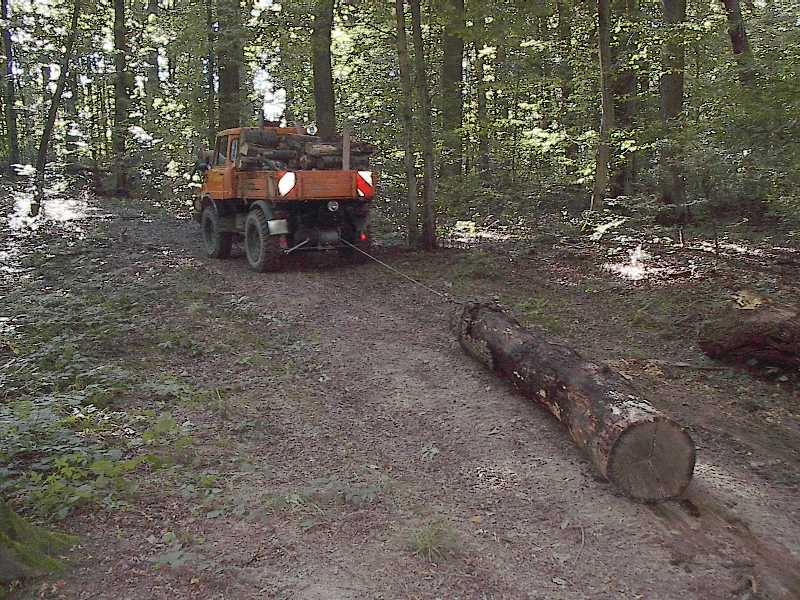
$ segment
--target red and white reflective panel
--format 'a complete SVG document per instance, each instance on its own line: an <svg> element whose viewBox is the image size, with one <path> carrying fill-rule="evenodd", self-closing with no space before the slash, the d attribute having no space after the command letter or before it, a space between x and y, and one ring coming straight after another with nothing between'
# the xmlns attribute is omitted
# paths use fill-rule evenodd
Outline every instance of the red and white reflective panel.
<svg viewBox="0 0 800 600"><path fill-rule="evenodd" d="M278 190L281 196L285 196L289 194L294 188L296 184L296 174L293 172L278 172Z"/></svg>
<svg viewBox="0 0 800 600"><path fill-rule="evenodd" d="M369 198L374 197L375 191L372 172L368 171L358 171L356 176L357 192L360 197Z"/></svg>

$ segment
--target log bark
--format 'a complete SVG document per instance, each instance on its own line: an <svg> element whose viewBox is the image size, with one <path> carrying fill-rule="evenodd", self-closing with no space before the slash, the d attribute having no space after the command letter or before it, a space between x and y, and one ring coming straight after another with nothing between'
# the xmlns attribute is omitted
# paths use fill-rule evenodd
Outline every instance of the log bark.
<svg viewBox="0 0 800 600"><path fill-rule="evenodd" d="M342 143L307 143L305 146L305 154L315 157L334 156L343 156L344 148ZM376 148L370 144L353 141L351 141L350 147L350 151L353 155L364 154L373 154Z"/></svg>
<svg viewBox="0 0 800 600"><path fill-rule="evenodd" d="M274 160L289 160L297 157L297 151L290 148L275 148L257 145L249 142L245 142L240 145L239 152L240 155L251 157L261 157Z"/></svg>
<svg viewBox="0 0 800 600"><path fill-rule="evenodd" d="M499 375L509 379L523 394L545 407L565 426L575 443L586 452L599 473L633 499L650 502L662 501L680 496L691 482L695 461L695 449L692 439L678 424L661 413L640 396L627 380L610 368L588 361L576 351L562 344L552 342L526 329L495 306L471 303L464 308L459 324L458 336L463 349Z"/></svg>
<svg viewBox="0 0 800 600"><path fill-rule="evenodd" d="M800 367L800 308L774 305L766 305L752 311L734 309L706 322L701 329L698 339L698 345L711 358L743 363L753 359L771 364L780 364L795 368Z"/></svg>

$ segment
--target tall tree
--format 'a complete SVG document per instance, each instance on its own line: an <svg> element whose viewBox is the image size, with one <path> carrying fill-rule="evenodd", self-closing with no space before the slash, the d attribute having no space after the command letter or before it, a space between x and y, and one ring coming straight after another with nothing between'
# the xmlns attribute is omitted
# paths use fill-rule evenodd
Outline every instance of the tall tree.
<svg viewBox="0 0 800 600"><path fill-rule="evenodd" d="M114 83L114 125L112 134L114 185L114 191L116 195L125 196L129 195L128 182L126 144L128 132L130 101L130 79L127 67L128 49L125 0L113 0L114 12L114 25L113 29L115 78Z"/></svg>
<svg viewBox="0 0 800 600"><path fill-rule="evenodd" d="M442 128L442 154L441 173L443 178L458 176L461 172L462 156L462 140L461 131L463 119L463 68L465 17L464 0L445 0L445 20L442 45L441 94Z"/></svg>
<svg viewBox="0 0 800 600"><path fill-rule="evenodd" d="M44 174L49 146L53 131L60 102L69 77L73 50L78 31L78 20L81 9L81 0L74 0L73 10L70 25L65 42L60 67L60 71L56 87L52 97L37 154L36 169L37 190L41 192L44 179Z"/></svg>
<svg viewBox="0 0 800 600"><path fill-rule="evenodd" d="M572 29L575 16L575 9L573 0L556 0L559 57L558 70L561 95L560 102L561 120L565 127L571 126L570 111L570 105L574 84L573 79L574 75L571 61L573 56L572 47ZM574 164L578 154L578 147L574 140L570 139L565 150L565 154L568 162L568 173L574 172Z"/></svg>
<svg viewBox="0 0 800 600"><path fill-rule="evenodd" d="M14 57L10 26L6 25L2 29L2 35L4 66L2 73L4 77L3 96L3 106L5 114L6 130L10 164L16 164L20 162L20 155L18 137L16 111L16 88L14 72ZM0 16L5 24L9 23L9 13L8 0L0 0Z"/></svg>
<svg viewBox="0 0 800 600"><path fill-rule="evenodd" d="M595 178L590 210L597 210L602 208L603 199L608 187L608 164L610 156L609 140L610 132L614 127L614 101L611 86L610 12L609 0L597 0L598 40L601 86L602 108L600 138L596 154Z"/></svg>
<svg viewBox="0 0 800 600"><path fill-rule="evenodd" d="M726 13L728 24L728 29L732 50L737 63L740 81L743 85L748 86L752 83L754 76L754 69L753 58L742 14L741 5L739 0L722 0Z"/></svg>
<svg viewBox="0 0 800 600"><path fill-rule="evenodd" d="M413 96L407 40L404 0L395 0L396 31L396 42L402 91L402 96L400 102L400 115L403 126L404 167L406 176L408 216L407 223L407 236L409 247L416 247L419 236L417 190L417 178L415 165L414 148L413 116L412 112Z"/></svg>
<svg viewBox="0 0 800 600"><path fill-rule="evenodd" d="M630 26L639 19L639 0L612 0L611 10L618 23L615 29L622 32L617 37L616 43L611 45L611 56L612 72L611 83L614 101L615 127L625 131L630 136L635 125L636 112L638 107L637 90L637 72L630 63L631 54L637 50L638 46L634 31L630 31ZM635 175L636 152L626 151L613 165L611 176L611 192L613 197L632 194ZM625 23L623 27L618 26L620 22Z"/></svg>
<svg viewBox="0 0 800 600"><path fill-rule="evenodd" d="M242 104L241 93L241 71L244 62L240 0L217 0L217 15L219 23L219 31L217 39L217 60L219 83L219 104L218 108L219 128L224 129L238 127L241 123Z"/></svg>
<svg viewBox="0 0 800 600"><path fill-rule="evenodd" d="M683 204L685 200L685 187L679 163L676 145L671 138L678 128L678 121L683 111L685 79L685 49L681 36L680 27L686 21L686 0L662 0L662 4L665 21L669 28L666 39L662 47L662 74L660 80L660 108L665 140L659 157L662 201L668 204Z"/></svg>
<svg viewBox="0 0 800 600"><path fill-rule="evenodd" d="M206 26L206 43L207 47L206 70L206 111L207 129L206 134L207 140L210 146L214 146L216 129L216 92L215 88L216 68L214 36L214 27L213 0L205 0Z"/></svg>
<svg viewBox="0 0 800 600"><path fill-rule="evenodd" d="M146 56L145 81L146 101L148 108L152 110L155 98L159 96L161 91L158 60L159 56L159 49L155 33L156 25L159 14L159 0L147 0L147 23L146 30L148 31L147 42L148 46ZM155 119L155 113L150 117Z"/></svg>
<svg viewBox="0 0 800 600"><path fill-rule="evenodd" d="M331 33L333 26L334 0L316 0L314 11L314 19L312 39L313 61L314 93L316 112L316 122L320 135L324 138L333 138L336 134L335 90L333 85L331 47Z"/></svg>
<svg viewBox="0 0 800 600"><path fill-rule="evenodd" d="M428 250L435 249L437 245L436 235L435 190L436 185L433 146L433 136L431 122L431 106L428 85L428 80L421 21L420 0L410 0L417 91L419 106L418 124L422 141L424 170L423 175L424 194L423 199L423 247Z"/></svg>

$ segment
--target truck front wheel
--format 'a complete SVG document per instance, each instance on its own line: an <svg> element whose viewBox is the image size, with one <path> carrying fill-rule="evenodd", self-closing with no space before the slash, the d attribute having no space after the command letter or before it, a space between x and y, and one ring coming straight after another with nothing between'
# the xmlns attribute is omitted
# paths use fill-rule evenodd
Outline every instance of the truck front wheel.
<svg viewBox="0 0 800 600"><path fill-rule="evenodd" d="M233 239L233 233L222 231L220 220L218 215L212 206L206 206L203 210L201 216L201 225L204 244L207 256L211 258L229 258Z"/></svg>
<svg viewBox="0 0 800 600"><path fill-rule="evenodd" d="M279 236L270 234L267 219L262 210L253 208L248 215L245 222L245 248L248 261L251 268L258 272L276 271L280 269L283 255L279 242Z"/></svg>

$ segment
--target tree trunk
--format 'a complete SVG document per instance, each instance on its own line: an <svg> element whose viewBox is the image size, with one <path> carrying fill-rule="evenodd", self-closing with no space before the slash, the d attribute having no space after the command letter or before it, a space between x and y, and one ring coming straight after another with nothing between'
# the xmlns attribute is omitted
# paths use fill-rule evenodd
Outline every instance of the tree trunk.
<svg viewBox="0 0 800 600"><path fill-rule="evenodd" d="M571 63L572 50L571 46L572 36L572 25L574 18L574 7L573 0L556 0L558 26L559 66L558 70L561 93L561 120L567 129L571 122L570 115L570 100L573 89L573 71ZM565 152L565 157L569 161L568 172L573 175L575 171L575 163L578 157L578 147L570 135Z"/></svg>
<svg viewBox="0 0 800 600"><path fill-rule="evenodd" d="M13 50L10 27L4 27L2 31L4 66L2 73L4 77L3 98L9 154L9 160L11 165L20 163L20 155L18 137L16 111L15 106L16 102L15 79L13 68ZM8 0L0 0L0 17L8 24L10 17L8 7Z"/></svg>
<svg viewBox="0 0 800 600"><path fill-rule="evenodd" d="M597 0L599 61L601 82L602 110L600 136L596 157L595 178L590 210L598 210L602 208L603 200L608 187L608 166L610 155L609 139L611 131L614 127L614 101L611 86L610 16L609 0Z"/></svg>
<svg viewBox="0 0 800 600"><path fill-rule="evenodd" d="M638 48L636 39L624 31L625 37L612 46L612 84L615 113L615 127L626 132L627 137L632 136L638 107L637 96L637 83L636 72L628 66L620 66L629 60L630 54ZM620 152L620 159L614 163L611 176L611 189L612 197L623 195L633 195L635 152L630 151ZM617 0L611 4L613 12L620 19L635 21L639 18L638 0Z"/></svg>
<svg viewBox="0 0 800 600"><path fill-rule="evenodd" d="M406 177L408 214L407 225L407 236L409 247L416 248L419 238L417 180L415 164L414 145L413 116L412 112L413 96L407 40L404 0L396 0L395 5L396 27L396 42L402 91L402 96L400 102L400 115L403 126L404 167Z"/></svg>
<svg viewBox="0 0 800 600"><path fill-rule="evenodd" d="M78 20L81 9L81 0L74 0L73 11L70 26L65 44L65 50L60 65L60 72L55 91L52 97L37 154L36 167L37 196L40 195L42 189L49 145L53 131L59 106L69 75L73 50L78 31Z"/></svg>
<svg viewBox="0 0 800 600"><path fill-rule="evenodd" d="M463 116L463 67L465 16L464 0L445 0L445 23L442 41L441 101L442 119L442 150L441 175L443 179L459 176L461 172L462 160L462 141L461 132Z"/></svg>
<svg viewBox="0 0 800 600"><path fill-rule="evenodd" d="M159 50L153 34L148 35L147 43L152 46L147 53L146 76L145 90L146 94L146 102L148 109L152 112L154 99L161 94L158 59L159 55ZM145 28L149 30L154 27L159 13L159 0L148 0L147 8L148 24ZM150 118L156 118L155 114Z"/></svg>
<svg viewBox="0 0 800 600"><path fill-rule="evenodd" d="M210 149L214 146L216 134L216 100L215 83L216 67L214 41L214 35L213 0L205 0L206 18L207 53L206 70L206 96L207 138Z"/></svg>
<svg viewBox="0 0 800 600"><path fill-rule="evenodd" d="M748 86L752 84L754 76L754 69L753 58L748 39L739 0L722 0L728 20L728 30L733 53L737 64L740 81L744 86Z"/></svg>
<svg viewBox="0 0 800 600"><path fill-rule="evenodd" d="M424 191L423 200L423 247L428 250L436 249L437 243L436 234L435 189L436 181L433 148L433 136L431 122L431 107L428 84L424 45L422 33L420 5L419 0L410 0L410 5L412 17L412 30L415 59L416 82L419 105L419 113L418 124L422 141L424 169L423 178Z"/></svg>
<svg viewBox="0 0 800 600"><path fill-rule="evenodd" d="M679 126L678 121L683 109L684 92L685 52L683 44L676 32L677 27L686 21L686 0L662 0L665 20L669 28L667 39L662 46L662 75L660 81L661 107L661 117L665 132L665 143L659 156L662 194L662 202L669 204L685 204L685 187L680 166L680 159L676 145L670 138Z"/></svg>
<svg viewBox="0 0 800 600"><path fill-rule="evenodd" d="M323 139L334 138L336 133L335 93L333 85L331 47L331 33L333 25L334 0L316 0L312 40L313 60L314 95L318 133Z"/></svg>
<svg viewBox="0 0 800 600"><path fill-rule="evenodd" d="M111 155L111 147L109 141L109 132L110 124L109 122L110 112L109 89L105 77L102 77L98 84L99 98L101 121L100 125L102 137L102 151L105 156ZM100 74L105 76L105 69Z"/></svg>
<svg viewBox="0 0 800 600"><path fill-rule="evenodd" d="M225 129L239 127L241 122L242 103L241 98L241 69L244 61L240 4L239 0L217 0L217 16L219 23L219 32L217 38L217 61L219 81L219 105L218 109L219 129Z"/></svg>
<svg viewBox="0 0 800 600"><path fill-rule="evenodd" d="M67 129L65 137L65 147L66 153L70 160L75 160L78 152L78 142L81 136L77 133L79 129L78 104L78 78L76 69L72 68L68 80L68 87L69 95L65 102L65 110L68 117L66 125Z"/></svg>
<svg viewBox="0 0 800 600"><path fill-rule="evenodd" d="M490 146L489 143L489 121L487 111L487 88L485 78L485 60L483 54L484 44L481 42L475 45L476 58L475 56L477 108L478 152L477 162L479 174L488 171L489 167Z"/></svg>
<svg viewBox="0 0 800 600"><path fill-rule="evenodd" d="M695 447L689 435L676 423L655 409L619 374L607 367L589 361L564 344L549 342L539 335L527 330L496 307L471 303L465 307L459 323L459 340L464 350L490 368L493 372L510 380L524 395L547 408L567 429L574 442L586 452L599 473L619 487L630 498L645 501L662 501L680 496L691 481L695 460Z"/></svg>
<svg viewBox="0 0 800 600"><path fill-rule="evenodd" d="M127 56L128 52L125 7L125 0L114 0L114 61L115 69L114 92L114 123L112 139L113 152L114 194L125 197L129 195L127 166L126 141L128 131L130 101L129 76L127 69Z"/></svg>

